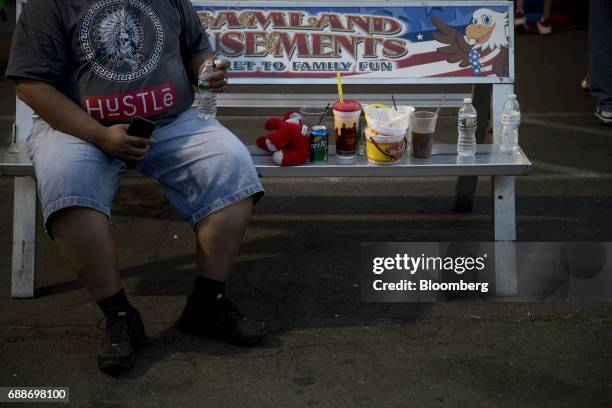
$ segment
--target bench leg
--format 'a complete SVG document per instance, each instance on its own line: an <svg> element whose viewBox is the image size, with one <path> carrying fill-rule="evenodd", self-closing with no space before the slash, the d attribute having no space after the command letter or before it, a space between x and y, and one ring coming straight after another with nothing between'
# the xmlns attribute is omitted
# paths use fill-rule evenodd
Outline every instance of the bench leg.
<svg viewBox="0 0 612 408"><path fill-rule="evenodd" d="M36 180L32 177L16 177L14 181L14 199L12 265L12 285L11 294L13 298L30 298L34 297L35 284L35 261L36 251L35 244L37 207L36 206Z"/></svg>
<svg viewBox="0 0 612 408"><path fill-rule="evenodd" d="M518 292L517 260L515 243L516 239L516 219L515 196L515 182L514 177L508 176L494 176L492 185L494 217L495 262L496 296L515 296Z"/></svg>

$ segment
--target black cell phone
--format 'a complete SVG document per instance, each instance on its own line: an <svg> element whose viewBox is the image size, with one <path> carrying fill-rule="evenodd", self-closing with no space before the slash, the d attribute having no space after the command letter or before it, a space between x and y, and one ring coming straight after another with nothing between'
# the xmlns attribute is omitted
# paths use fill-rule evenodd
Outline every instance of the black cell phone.
<svg viewBox="0 0 612 408"><path fill-rule="evenodd" d="M141 117L136 116L131 120L130 125L127 131L128 135L144 138L150 138L156 126L155 122Z"/></svg>

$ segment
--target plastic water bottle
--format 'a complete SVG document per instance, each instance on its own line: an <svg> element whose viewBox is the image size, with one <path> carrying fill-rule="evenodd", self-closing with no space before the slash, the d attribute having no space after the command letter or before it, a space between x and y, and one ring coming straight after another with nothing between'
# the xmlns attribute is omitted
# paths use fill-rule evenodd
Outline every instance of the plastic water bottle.
<svg viewBox="0 0 612 408"><path fill-rule="evenodd" d="M215 118L217 113L216 95L213 91L206 87L206 82L210 76L214 71L214 61L209 59L203 65L200 70L198 78L198 116L202 119L206 120Z"/></svg>
<svg viewBox="0 0 612 408"><path fill-rule="evenodd" d="M475 155L476 147L476 140L477 112L475 108L472 104L472 98L465 98L462 105L459 110L458 115L458 140L457 151L459 156L469 157Z"/></svg>
<svg viewBox="0 0 612 408"><path fill-rule="evenodd" d="M501 147L500 149L502 153L511 154L516 152L518 145L518 131L521 121L521 117L520 106L515 94L510 94L503 107L501 118L502 129L501 138Z"/></svg>

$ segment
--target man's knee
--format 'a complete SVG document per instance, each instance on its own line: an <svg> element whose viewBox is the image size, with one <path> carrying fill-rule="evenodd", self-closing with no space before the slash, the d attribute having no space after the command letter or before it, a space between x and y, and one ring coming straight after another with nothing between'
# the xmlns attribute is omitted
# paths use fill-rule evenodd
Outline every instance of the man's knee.
<svg viewBox="0 0 612 408"><path fill-rule="evenodd" d="M253 200L252 196L244 199L220 210L216 214L223 219L224 222L231 228L240 228L246 225L251 219L253 207Z"/></svg>
<svg viewBox="0 0 612 408"><path fill-rule="evenodd" d="M216 225L220 225L228 231L241 230L245 228L251 220L253 207L253 195L219 210L215 212L203 220L198 224L197 229L205 225L210 224L206 221L213 221Z"/></svg>
<svg viewBox="0 0 612 408"><path fill-rule="evenodd" d="M101 234L104 228L108 228L108 219L106 215L92 208L74 206L63 208L50 215L46 223L46 227L54 240L66 238L70 236L78 235L83 236L83 232L91 232L93 236Z"/></svg>

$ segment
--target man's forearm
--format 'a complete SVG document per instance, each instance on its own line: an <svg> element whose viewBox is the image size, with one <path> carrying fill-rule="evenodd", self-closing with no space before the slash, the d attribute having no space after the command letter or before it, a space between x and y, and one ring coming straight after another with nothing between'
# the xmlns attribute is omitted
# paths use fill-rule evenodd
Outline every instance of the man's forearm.
<svg viewBox="0 0 612 408"><path fill-rule="evenodd" d="M53 86L47 83L41 81L27 80L18 80L16 86L16 91L19 98L28 105L43 119L52 126L57 129L97 145L100 141L100 134L104 127L96 120L86 113L83 109Z"/></svg>

